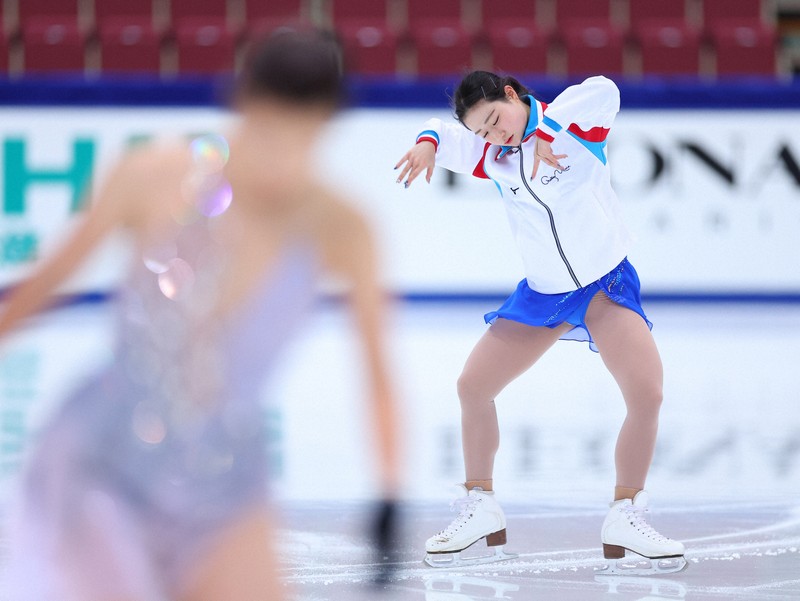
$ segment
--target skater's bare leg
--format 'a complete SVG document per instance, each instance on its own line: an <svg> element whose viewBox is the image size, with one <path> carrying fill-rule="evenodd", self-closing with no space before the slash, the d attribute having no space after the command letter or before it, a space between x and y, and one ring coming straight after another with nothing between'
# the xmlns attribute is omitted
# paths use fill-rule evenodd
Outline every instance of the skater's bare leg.
<svg viewBox="0 0 800 601"><path fill-rule="evenodd" d="M645 518L648 502L647 494L643 489L655 446L662 395L663 374L661 361L653 338L645 322L638 314L611 301L604 293L600 292L593 299L588 308L585 320L605 364L617 382L625 400L627 412L617 443L615 458L617 473L615 498L601 528L604 557L610 561L606 573L647 574L677 572L687 565L683 555L685 551L683 544L662 535L651 527ZM649 566L630 569L619 563L624 560L627 549L651 560Z"/></svg>
<svg viewBox="0 0 800 601"><path fill-rule="evenodd" d="M618 384L623 395L627 410L627 414L618 438L615 454L617 498L631 498L644 487L656 442L659 412L662 400L663 376L662 364L654 339L644 320L636 313L611 301L604 293L600 292L593 299L588 308L585 320L605 364Z"/></svg>
<svg viewBox="0 0 800 601"><path fill-rule="evenodd" d="M458 392L462 409L462 429L466 476L463 496L453 505L460 508L459 514L448 527L426 541L427 563L434 567L462 565L464 561L458 553L484 537L487 545L496 549L491 557L468 560L472 563L482 563L512 558L501 549L506 541L506 518L494 496L492 478L494 457L499 445L499 435L494 398L506 385L529 368L569 327L565 325L555 329L528 326L508 320L498 319L487 331L474 348L458 381Z"/></svg>
<svg viewBox="0 0 800 601"><path fill-rule="evenodd" d="M195 571L196 575L188 592L181 597L181 601L252 601L257 599L282 600L288 597L279 576L272 544L275 534L269 517L264 510L259 509L243 517L223 533L212 550L202 561Z"/></svg>
<svg viewBox="0 0 800 601"><path fill-rule="evenodd" d="M494 399L508 384L532 366L571 326L565 324L557 328L535 327L500 318L495 321L478 342L468 358L457 384L462 414L462 437L466 476L468 490L478 485L485 490L492 490L492 479L494 458L499 445L499 432Z"/></svg>
<svg viewBox="0 0 800 601"><path fill-rule="evenodd" d="M636 495L636 494L642 490L641 488L637 488L620 486L615 486L614 495L614 500L629 499L633 499Z"/></svg>

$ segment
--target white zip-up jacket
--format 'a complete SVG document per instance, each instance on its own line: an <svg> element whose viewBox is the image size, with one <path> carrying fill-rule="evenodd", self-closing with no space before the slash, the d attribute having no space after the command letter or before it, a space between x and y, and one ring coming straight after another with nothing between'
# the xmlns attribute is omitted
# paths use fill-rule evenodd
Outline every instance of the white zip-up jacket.
<svg viewBox="0 0 800 601"><path fill-rule="evenodd" d="M623 222L620 204L610 184L610 172L606 152L606 139L620 105L619 91L614 82L602 76L596 76L567 88L548 105L529 96L524 99L531 104L530 118L521 145L517 147L496 146L486 142L458 123L445 123L438 119L428 119L417 141L431 141L436 147L436 164L450 170L492 180L500 191L515 239L522 256L529 288L544 294L562 293L586 286L609 272L626 257L632 240ZM533 170L535 135L551 142L554 154L567 154L561 161L563 172L541 161L534 181L530 179Z"/></svg>

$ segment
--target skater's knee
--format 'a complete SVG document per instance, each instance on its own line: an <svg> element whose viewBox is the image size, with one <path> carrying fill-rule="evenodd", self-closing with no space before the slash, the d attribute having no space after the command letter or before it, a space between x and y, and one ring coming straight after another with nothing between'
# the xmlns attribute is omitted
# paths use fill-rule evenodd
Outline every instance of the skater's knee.
<svg viewBox="0 0 800 601"><path fill-rule="evenodd" d="M490 394L488 397L486 393L482 388L480 378L468 371L464 371L459 377L456 384L457 392L462 408L471 407L485 403L490 403L493 399Z"/></svg>
<svg viewBox="0 0 800 601"><path fill-rule="evenodd" d="M660 383L651 382L638 387L634 393L629 395L629 399L627 403L629 413L635 413L649 415L657 417L663 401L663 389Z"/></svg>
<svg viewBox="0 0 800 601"><path fill-rule="evenodd" d="M456 387L458 396L462 405L468 404L474 395L475 387L472 378L465 372L462 373L457 380Z"/></svg>
<svg viewBox="0 0 800 601"><path fill-rule="evenodd" d="M663 386L659 383L651 383L647 388L644 394L647 405L657 412L659 411L663 402Z"/></svg>

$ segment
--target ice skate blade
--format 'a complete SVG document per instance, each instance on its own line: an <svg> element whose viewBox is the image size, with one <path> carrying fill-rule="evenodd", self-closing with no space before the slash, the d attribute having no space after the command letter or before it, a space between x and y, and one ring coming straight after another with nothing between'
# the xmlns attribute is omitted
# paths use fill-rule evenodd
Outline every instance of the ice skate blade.
<svg viewBox="0 0 800 601"><path fill-rule="evenodd" d="M447 553L425 554L424 563L433 568L453 568L474 566L481 565L514 559L518 558L518 554L506 553L501 546L496 546L492 555L473 557L461 557L461 552Z"/></svg>
<svg viewBox="0 0 800 601"><path fill-rule="evenodd" d="M654 576L668 574L672 574L683 571L689 565L683 556L656 558L648 558L631 552L633 558L607 559L607 565L603 568L597 569L595 574L601 576L612 575L621 576Z"/></svg>

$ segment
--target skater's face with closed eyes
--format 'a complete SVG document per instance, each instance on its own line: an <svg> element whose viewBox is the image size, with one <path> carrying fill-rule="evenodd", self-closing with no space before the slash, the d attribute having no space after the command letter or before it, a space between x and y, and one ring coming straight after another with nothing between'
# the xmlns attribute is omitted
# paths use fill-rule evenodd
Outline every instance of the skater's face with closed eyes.
<svg viewBox="0 0 800 601"><path fill-rule="evenodd" d="M505 96L498 100L480 100L465 113L462 123L473 133L491 144L509 146L517 146L521 143L528 122L530 111L529 105L523 101L511 86L505 86Z"/></svg>

